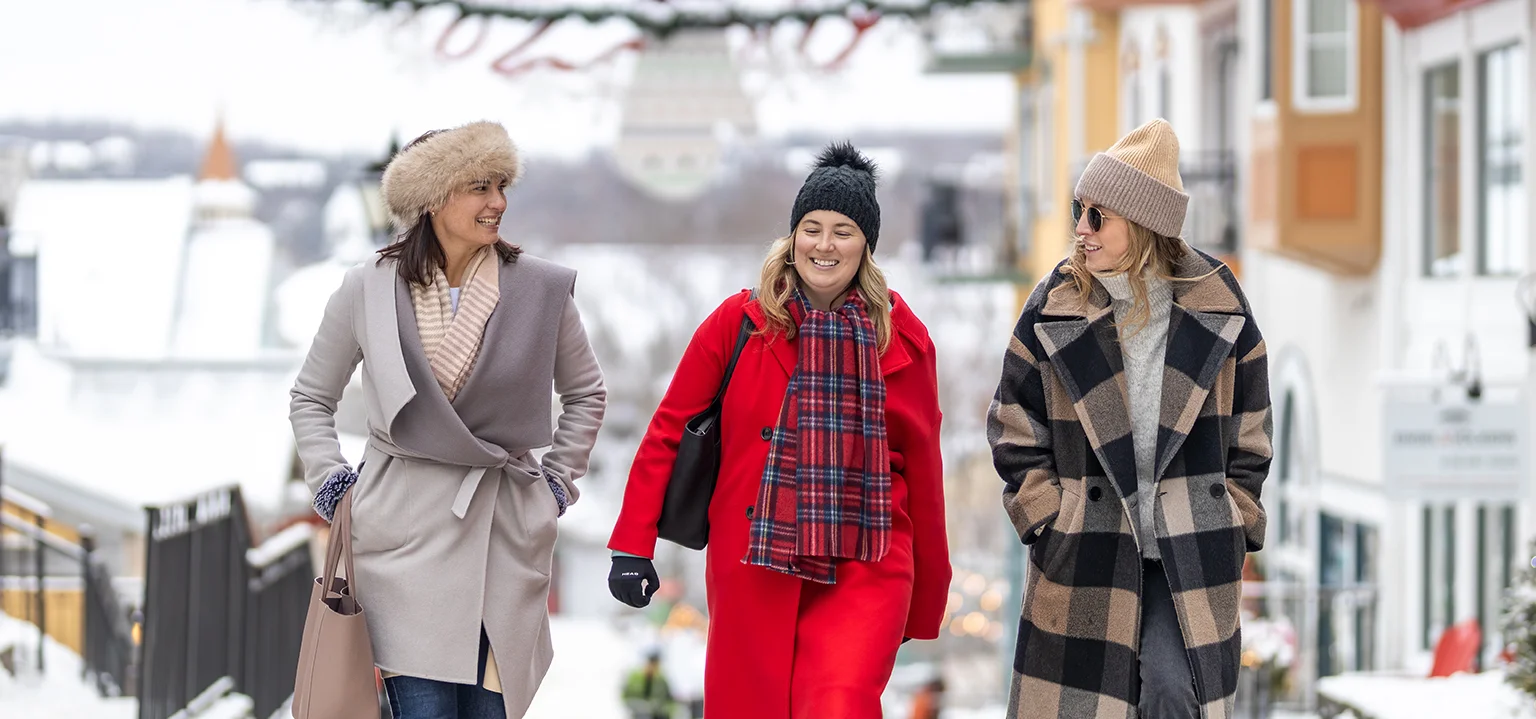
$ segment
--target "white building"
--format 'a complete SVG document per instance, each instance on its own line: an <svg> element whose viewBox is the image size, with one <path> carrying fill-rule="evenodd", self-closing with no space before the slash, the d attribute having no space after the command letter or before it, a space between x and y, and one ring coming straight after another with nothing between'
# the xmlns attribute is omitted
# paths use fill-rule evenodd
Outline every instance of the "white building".
<svg viewBox="0 0 1536 719"><path fill-rule="evenodd" d="M1317 676L1365 668L1427 672L1435 643L1446 626L1470 620L1482 625L1484 666L1498 654L1502 591L1528 559L1536 523L1530 426L1536 409L1536 370L1526 316L1515 299L1517 284L1530 277L1535 246L1525 211L1534 191L1524 169L1533 161L1529 45L1533 19L1528 0L1513 0L1435 7L1396 0L1243 0L1242 161L1246 203L1242 279L1268 343L1275 414L1275 460L1265 494L1271 524L1264 560L1273 607L1295 619L1303 637L1301 679L1307 688Z"/></svg>
<svg viewBox="0 0 1536 719"><path fill-rule="evenodd" d="M183 176L152 180L66 180L26 182L19 190L10 243L10 253L36 266L37 336L14 340L8 376L0 391L0 445L4 445L5 483L49 505L60 522L94 527L106 560L121 576L141 573L144 507L185 499L218 486L239 485L259 527L284 505L284 480L291 472L293 439L287 424L287 394L299 358L294 351L267 347L262 338L269 302L273 239L270 231L250 216L254 193L238 179L234 158L220 131L211 144L200 179Z"/></svg>
<svg viewBox="0 0 1536 719"><path fill-rule="evenodd" d="M703 192L721 173L728 148L736 137L756 134L754 108L744 92L723 30L682 30L665 39L651 42L639 57L631 85L623 97L623 118L614 155L621 172L638 186L660 198L685 201Z"/></svg>

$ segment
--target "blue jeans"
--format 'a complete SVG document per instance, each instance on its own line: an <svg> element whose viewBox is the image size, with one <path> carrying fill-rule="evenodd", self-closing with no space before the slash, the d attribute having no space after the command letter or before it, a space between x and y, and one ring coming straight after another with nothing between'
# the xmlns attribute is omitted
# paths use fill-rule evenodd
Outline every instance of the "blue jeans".
<svg viewBox="0 0 1536 719"><path fill-rule="evenodd" d="M479 684L472 685L451 683L409 676L397 676L384 679L393 719L507 719L502 695L488 690ZM489 645L488 639L482 629L477 676L484 676Z"/></svg>

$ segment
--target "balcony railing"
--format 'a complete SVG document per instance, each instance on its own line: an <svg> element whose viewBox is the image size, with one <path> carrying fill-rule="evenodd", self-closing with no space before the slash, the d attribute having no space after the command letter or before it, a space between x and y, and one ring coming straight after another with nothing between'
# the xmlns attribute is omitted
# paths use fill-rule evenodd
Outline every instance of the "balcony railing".
<svg viewBox="0 0 1536 719"><path fill-rule="evenodd" d="M1237 180L1234 154L1230 151L1205 151L1185 154L1180 167L1180 174L1190 201L1184 225L1184 239L1192 246L1216 256L1236 254L1240 245L1240 216L1237 201Z"/></svg>

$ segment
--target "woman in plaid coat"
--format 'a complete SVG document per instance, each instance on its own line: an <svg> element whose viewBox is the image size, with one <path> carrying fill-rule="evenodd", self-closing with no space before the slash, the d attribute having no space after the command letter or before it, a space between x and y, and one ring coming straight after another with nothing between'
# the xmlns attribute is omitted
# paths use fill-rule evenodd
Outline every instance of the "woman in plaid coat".
<svg viewBox="0 0 1536 719"><path fill-rule="evenodd" d="M881 719L880 698L904 638L937 638L951 578L946 537L934 348L923 325L886 283L872 256L880 234L873 165L850 146L841 144L825 151L795 200L790 235L771 245L755 298L745 291L729 298L698 327L634 459L621 512L608 546L615 552L609 586L617 599L636 607L646 606L658 580L652 564L659 515L685 421L705 409L716 394L745 318L755 329L743 348L724 398L721 421L722 455L718 484L710 501L706 580L710 623L705 674L707 716L734 719Z"/></svg>
<svg viewBox="0 0 1536 719"><path fill-rule="evenodd" d="M1179 240L1187 201L1178 172L1178 142L1167 122L1154 119L1093 158L1076 187L1073 210L1078 238L1071 255L1035 288L1013 333L987 427L996 467L1005 483L1004 506L1030 552L1031 570L1016 647L1009 718L1224 718L1232 716L1240 654L1239 609L1244 553L1261 549L1266 529L1261 490L1271 459L1271 419L1265 344L1237 281L1225 265Z"/></svg>

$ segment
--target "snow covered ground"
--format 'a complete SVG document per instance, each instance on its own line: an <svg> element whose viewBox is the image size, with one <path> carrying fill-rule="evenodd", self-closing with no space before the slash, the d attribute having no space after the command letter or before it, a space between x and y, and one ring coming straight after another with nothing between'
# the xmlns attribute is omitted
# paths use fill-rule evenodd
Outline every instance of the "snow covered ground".
<svg viewBox="0 0 1536 719"><path fill-rule="evenodd" d="M526 719L628 719L619 700L620 685L626 673L639 663L643 642L634 640L609 622L556 617L550 622L557 657ZM0 648L14 645L19 669L16 678L0 670L0 717L34 719L137 719L137 702L131 698L98 698L94 689L80 680L81 658L49 638L45 647L46 674L39 677L34 668L38 636L35 626L0 613ZM200 715L197 719L238 719L249 715L249 699L237 695Z"/></svg>
<svg viewBox="0 0 1536 719"><path fill-rule="evenodd" d="M79 656L50 638L44 648L45 675L39 676L35 667L38 636L36 626L0 613L0 650L14 646L17 665L16 677L0 669L0 716L33 719L137 719L137 702L130 698L105 699L98 696L94 689L80 680L81 661Z"/></svg>
<svg viewBox="0 0 1536 719"><path fill-rule="evenodd" d="M1348 674L1320 679L1320 692L1375 719L1416 719L1422 717L1464 717L1468 719L1536 719L1536 701L1505 683L1503 671L1491 671L1478 674L1462 674L1447 678L1430 679L1418 676L1395 676L1364 674Z"/></svg>
<svg viewBox="0 0 1536 719"><path fill-rule="evenodd" d="M621 684L626 674L640 664L642 648L611 623L599 620L552 617L550 627L556 656L525 719L629 719L620 701Z"/></svg>

